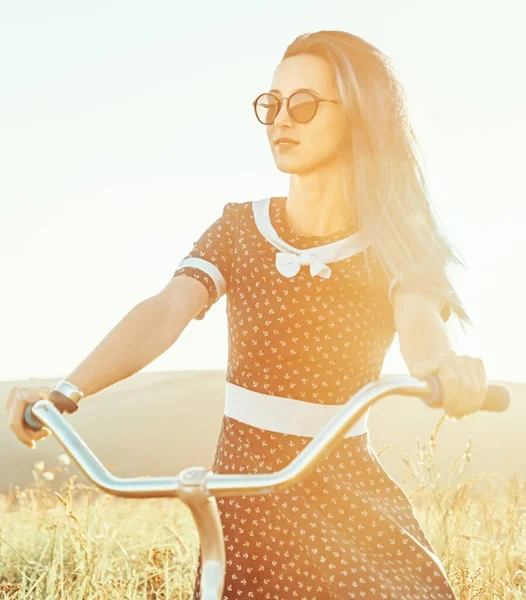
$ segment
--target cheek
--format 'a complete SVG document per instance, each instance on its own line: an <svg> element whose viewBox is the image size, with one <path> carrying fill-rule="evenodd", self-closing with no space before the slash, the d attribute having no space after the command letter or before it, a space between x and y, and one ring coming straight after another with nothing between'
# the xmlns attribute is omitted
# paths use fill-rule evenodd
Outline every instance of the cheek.
<svg viewBox="0 0 526 600"><path fill-rule="evenodd" d="M322 122L317 123L310 133L304 137L308 140L309 146L312 150L324 155L328 155L340 150L343 144L345 144L347 138L344 125L340 120L328 119Z"/></svg>

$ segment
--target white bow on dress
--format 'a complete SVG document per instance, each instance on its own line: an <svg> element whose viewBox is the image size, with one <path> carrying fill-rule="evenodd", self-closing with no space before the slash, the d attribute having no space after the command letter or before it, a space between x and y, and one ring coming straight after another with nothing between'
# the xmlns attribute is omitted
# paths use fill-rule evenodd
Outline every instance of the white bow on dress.
<svg viewBox="0 0 526 600"><path fill-rule="evenodd" d="M306 265L310 265L310 273L313 277L317 275L326 279L330 278L331 274L331 268L319 260L313 255L308 253L302 254L296 254L285 252L278 252L276 255L276 268L284 276L289 278L295 276L299 271L301 266Z"/></svg>

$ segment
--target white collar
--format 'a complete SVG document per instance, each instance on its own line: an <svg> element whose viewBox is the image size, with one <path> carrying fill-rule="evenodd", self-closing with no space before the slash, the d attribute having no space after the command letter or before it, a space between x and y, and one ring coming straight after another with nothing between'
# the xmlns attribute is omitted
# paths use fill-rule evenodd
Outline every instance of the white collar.
<svg viewBox="0 0 526 600"><path fill-rule="evenodd" d="M354 233L341 240L307 249L299 249L292 246L281 239L272 225L270 217L270 197L257 201L252 201L252 208L256 227L266 240L281 252L276 254L276 266L283 275L291 277L297 273L302 265L310 265L311 275L319 275L324 278L329 278L332 270L326 264L348 258L366 249L371 244L364 229Z"/></svg>

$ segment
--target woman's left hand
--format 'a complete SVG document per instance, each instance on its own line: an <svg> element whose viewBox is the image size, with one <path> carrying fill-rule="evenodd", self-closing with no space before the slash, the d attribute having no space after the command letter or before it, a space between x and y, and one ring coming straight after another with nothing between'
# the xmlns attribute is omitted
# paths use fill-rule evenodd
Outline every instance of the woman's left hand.
<svg viewBox="0 0 526 600"><path fill-rule="evenodd" d="M433 375L438 376L443 392L443 407L447 415L456 419L466 416L477 411L482 407L487 392L488 386L485 369L481 359L469 356L459 356L451 350L445 353L440 353L413 366L410 374L415 377L423 377Z"/></svg>

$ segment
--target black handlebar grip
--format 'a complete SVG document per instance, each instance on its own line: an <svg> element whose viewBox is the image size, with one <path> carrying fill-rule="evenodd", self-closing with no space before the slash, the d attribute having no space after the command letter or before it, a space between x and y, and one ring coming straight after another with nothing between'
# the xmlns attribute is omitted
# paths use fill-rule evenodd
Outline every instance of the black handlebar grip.
<svg viewBox="0 0 526 600"><path fill-rule="evenodd" d="M49 399L55 406L60 413L72 413L78 410L78 404L63 394L53 389L49 396ZM36 403L34 402L27 405L24 411L24 425L35 431L42 429L43 425L32 416L31 411L32 405Z"/></svg>
<svg viewBox="0 0 526 600"><path fill-rule="evenodd" d="M491 384L488 387L484 402L480 410L496 412L503 412L509 407L510 401L510 394L508 389L504 386ZM441 408L443 405L442 391L440 382L437 376L429 376L422 378L429 382L432 389L432 395L428 398L422 399L426 404L433 408Z"/></svg>

